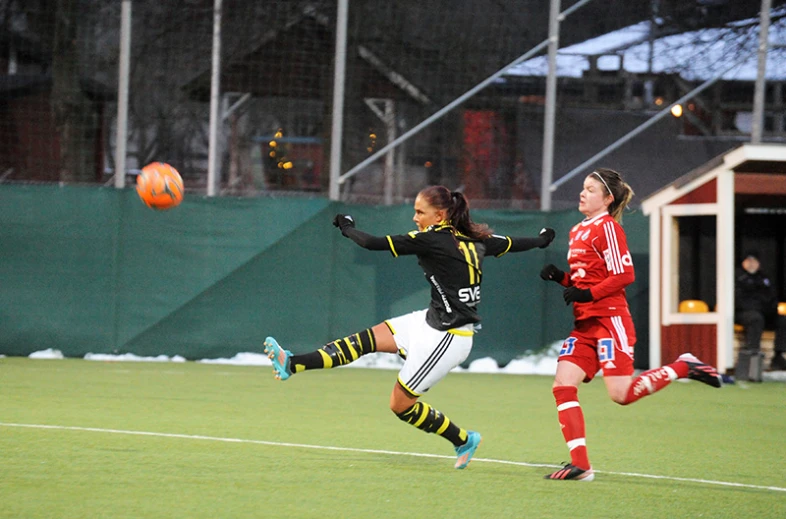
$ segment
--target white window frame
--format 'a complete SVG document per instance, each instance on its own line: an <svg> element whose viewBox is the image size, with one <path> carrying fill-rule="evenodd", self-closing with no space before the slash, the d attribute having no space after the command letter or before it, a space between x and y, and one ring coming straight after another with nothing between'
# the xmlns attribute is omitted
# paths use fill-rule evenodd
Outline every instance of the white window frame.
<svg viewBox="0 0 786 519"><path fill-rule="evenodd" d="M663 207L661 212L663 235L662 245L663 249L661 257L663 258L661 282L661 312L663 325L682 324L719 324L718 312L711 311L704 313L678 313L679 297L679 235L677 218L684 216L715 216L717 228L718 208L718 203L706 203L704 204L674 204Z"/></svg>

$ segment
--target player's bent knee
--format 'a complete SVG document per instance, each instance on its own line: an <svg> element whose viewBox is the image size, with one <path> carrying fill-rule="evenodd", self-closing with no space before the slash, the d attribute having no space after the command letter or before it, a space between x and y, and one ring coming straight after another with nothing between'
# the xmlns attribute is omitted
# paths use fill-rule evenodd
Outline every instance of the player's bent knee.
<svg viewBox="0 0 786 519"><path fill-rule="evenodd" d="M610 394L610 397L612 401L620 405L624 406L629 404L630 403L627 398L627 394L620 395L616 394Z"/></svg>
<svg viewBox="0 0 786 519"><path fill-rule="evenodd" d="M391 394L389 405L390 410L397 415L398 415L410 409L417 401L417 397L407 394L399 384L397 383Z"/></svg>
<svg viewBox="0 0 786 519"><path fill-rule="evenodd" d="M614 403L621 405L628 405L631 401L628 395L629 391L629 387L608 387L607 391L610 398Z"/></svg>
<svg viewBox="0 0 786 519"><path fill-rule="evenodd" d="M408 395L397 385L391 394L390 398L389 407L394 413L398 414L412 407L417 402L417 398Z"/></svg>

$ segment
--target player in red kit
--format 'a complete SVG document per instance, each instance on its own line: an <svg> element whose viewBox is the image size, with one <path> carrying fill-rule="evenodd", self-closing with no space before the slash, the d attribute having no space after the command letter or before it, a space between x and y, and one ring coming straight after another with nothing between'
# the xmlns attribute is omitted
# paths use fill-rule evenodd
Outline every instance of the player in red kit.
<svg viewBox="0 0 786 519"><path fill-rule="evenodd" d="M586 218L571 229L569 237L568 274L551 264L541 269L541 278L564 285L563 297L567 305L573 303L574 329L561 348L553 388L562 432L570 452L572 461L556 472L547 475L545 479L593 481L594 475L587 453L584 416L578 398L578 386L583 382L590 382L598 371L602 371L608 394L615 403L627 405L664 388L673 380L687 377L717 388L721 386L721 380L715 368L703 363L690 353L681 354L674 363L647 371L634 378L633 353L636 336L625 293L625 287L635 281L634 267L621 222L622 213L633 196L633 191L616 171L600 168L586 177L580 197L579 210Z"/></svg>

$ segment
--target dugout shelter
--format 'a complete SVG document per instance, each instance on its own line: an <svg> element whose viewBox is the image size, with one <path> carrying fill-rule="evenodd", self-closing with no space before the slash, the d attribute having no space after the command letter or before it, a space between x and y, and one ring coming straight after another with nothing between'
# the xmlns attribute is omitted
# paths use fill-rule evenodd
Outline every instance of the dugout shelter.
<svg viewBox="0 0 786 519"><path fill-rule="evenodd" d="M734 366L734 284L736 269L745 250L756 248L762 256L762 269L774 280L781 302L784 298L786 271L784 263L786 235L786 145L765 144L757 145L745 144L717 157L674 181L646 198L642 203L642 211L649 219L650 290L649 295L649 366L659 366L688 351L713 364L723 373Z"/></svg>

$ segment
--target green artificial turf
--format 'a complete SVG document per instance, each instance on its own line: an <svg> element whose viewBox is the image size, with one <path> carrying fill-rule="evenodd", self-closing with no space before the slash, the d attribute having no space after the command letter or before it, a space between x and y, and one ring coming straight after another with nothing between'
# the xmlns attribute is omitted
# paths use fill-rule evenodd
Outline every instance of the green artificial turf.
<svg viewBox="0 0 786 519"><path fill-rule="evenodd" d="M398 420L387 407L395 371L343 368L297 375L285 382L274 381L270 368L189 363L144 363L2 358L0 362L0 518L418 518L422 517L487 518L518 517L541 518L783 518L786 514L786 470L782 453L786 431L786 385L779 383L732 385L716 390L695 382L679 382L626 408L609 401L601 378L581 388L580 397L586 420L589 455L597 474L594 482L547 481L541 477L569 457L557 422L550 377L509 375L451 374L422 398L461 426L482 432L484 441L467 470L455 471L453 447L442 438L424 433Z"/></svg>

